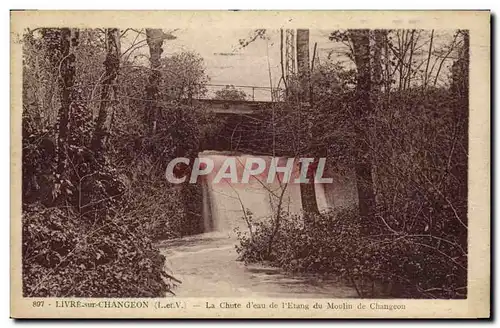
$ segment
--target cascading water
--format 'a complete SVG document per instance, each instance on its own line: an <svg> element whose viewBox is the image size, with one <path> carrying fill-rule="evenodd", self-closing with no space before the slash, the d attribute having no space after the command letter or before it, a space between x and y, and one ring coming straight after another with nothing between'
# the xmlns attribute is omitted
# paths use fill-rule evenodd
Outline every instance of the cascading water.
<svg viewBox="0 0 500 328"><path fill-rule="evenodd" d="M205 232L214 231L221 231L230 232L237 227L243 230L247 227L244 217L243 211L250 211L254 220L261 220L270 217L275 212L278 199L282 197L282 208L290 212L299 213L301 208L300 188L298 184L289 183L288 185L282 184L276 179L273 183L266 182L267 175L250 178L248 183L232 183L227 180L223 180L217 183L213 183L217 170L213 170L209 175L202 177L204 207L203 211L205 227ZM205 152L200 154L200 157L208 157L214 161L216 168L220 167L228 156L219 153ZM235 156L235 160L238 166L238 171L237 176L241 178L245 162L251 156L245 155ZM262 157L268 165L271 161L271 157ZM282 196L282 188L286 188Z"/></svg>

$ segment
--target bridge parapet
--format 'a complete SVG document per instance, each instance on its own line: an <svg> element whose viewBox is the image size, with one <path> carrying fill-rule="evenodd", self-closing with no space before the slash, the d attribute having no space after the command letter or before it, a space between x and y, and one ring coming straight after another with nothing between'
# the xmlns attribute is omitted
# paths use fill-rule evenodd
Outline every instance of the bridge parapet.
<svg viewBox="0 0 500 328"><path fill-rule="evenodd" d="M249 115L254 114L271 107L271 105L274 103L270 101L255 101L233 100L227 100L205 99L193 99L193 104L204 104L212 111L218 114L236 114Z"/></svg>
<svg viewBox="0 0 500 328"><path fill-rule="evenodd" d="M216 99L218 95L218 92L226 90L230 88L231 91L240 93L239 97L244 95L246 101L269 102L274 101L278 101L283 100L284 90L280 88L275 88L260 86L243 85L221 84L205 84L204 87L206 91L202 99Z"/></svg>

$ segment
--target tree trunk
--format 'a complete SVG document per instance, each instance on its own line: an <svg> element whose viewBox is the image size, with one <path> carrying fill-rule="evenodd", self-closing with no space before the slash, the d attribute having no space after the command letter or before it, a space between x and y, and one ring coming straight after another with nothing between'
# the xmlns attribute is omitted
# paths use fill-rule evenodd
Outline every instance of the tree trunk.
<svg viewBox="0 0 500 328"><path fill-rule="evenodd" d="M452 68L452 86L454 87L454 91L462 103L463 102L468 106L469 73L469 31L460 31L461 34L462 32L463 44L459 52L459 58L454 64Z"/></svg>
<svg viewBox="0 0 500 328"><path fill-rule="evenodd" d="M429 47L427 59L426 63L426 67L424 75L423 88L424 92L426 91L429 79L430 72L429 71L429 65L431 60L431 56L433 47L434 33L434 28L431 32L430 38L430 42Z"/></svg>
<svg viewBox="0 0 500 328"><path fill-rule="evenodd" d="M464 41L462 50L461 55L463 60L463 64L462 69L464 73L462 89L462 98L467 108L468 110L469 95L469 76L470 54L470 40L469 31L463 31L463 37Z"/></svg>
<svg viewBox="0 0 500 328"><path fill-rule="evenodd" d="M410 51L409 54L408 66L408 70L406 74L405 83L406 87L405 90L409 90L410 88L412 73L412 63L414 52L415 43L414 38L415 30L412 30L411 33L409 44L408 46Z"/></svg>
<svg viewBox="0 0 500 328"><path fill-rule="evenodd" d="M372 97L371 95L373 110L377 111L385 105L383 99L382 91L382 87L384 84L382 54L387 36L387 30L374 30L374 47L373 56L372 79L373 83L372 88Z"/></svg>
<svg viewBox="0 0 500 328"><path fill-rule="evenodd" d="M161 107L158 104L159 84L161 79L160 66L161 65L160 61L161 55L163 51L162 47L164 39L164 34L161 29L146 29L147 44L148 44L150 55L150 65L151 71L146 89L147 106L146 107L146 123L149 127L152 134L156 132L157 121Z"/></svg>
<svg viewBox="0 0 500 328"><path fill-rule="evenodd" d="M309 44L309 29L297 29L296 43L297 51L297 64L298 74L300 85L299 100L302 102L308 101L309 97L310 67Z"/></svg>
<svg viewBox="0 0 500 328"><path fill-rule="evenodd" d="M301 197L302 207L304 212L309 212L318 213L318 208L316 199L315 194L315 186L313 180L309 179L311 181L307 183L301 183L300 185Z"/></svg>
<svg viewBox="0 0 500 328"><path fill-rule="evenodd" d="M390 96L392 81L391 66L390 62L391 63L390 59L391 59L389 46L388 31L386 30L384 34L383 44L384 46L384 57L385 55L384 62L385 73L384 80L384 105L387 105L390 101Z"/></svg>
<svg viewBox="0 0 500 328"><path fill-rule="evenodd" d="M299 103L301 103L309 101L309 93L310 89L309 85L310 79L309 50L309 30L305 29L298 29L296 38L297 42L296 46L297 50L297 66L300 86L299 99ZM309 182L300 184L302 207L305 212L318 212L318 208L315 195L315 190L314 179L309 178Z"/></svg>
<svg viewBox="0 0 500 328"><path fill-rule="evenodd" d="M452 71L452 93L457 101L457 105L455 109L458 122L462 122L463 130L463 135L459 138L462 151L455 151L451 160L455 163L459 163L463 165L453 165L451 169L451 173L459 182L458 192L454 196L457 201L461 201L464 206L460 206L457 210L458 214L464 222L467 222L467 202L462 200L467 200L468 194L468 187L467 183L468 179L468 158L469 140L468 136L469 108L469 81L470 49L469 30L462 30L458 32L462 34L463 44L459 52L457 61L453 64ZM466 243L467 232L464 232L462 243Z"/></svg>
<svg viewBox="0 0 500 328"><path fill-rule="evenodd" d="M66 171L67 159L68 141L69 121L70 111L74 96L74 90L76 62L75 49L78 45L79 33L78 29L62 28L60 36L60 48L61 56L59 85L61 106L59 109L58 118L58 143L57 141L58 151L57 155L58 160L56 173L61 176Z"/></svg>
<svg viewBox="0 0 500 328"><path fill-rule="evenodd" d="M384 47L384 43L385 35L386 31L382 30L374 30L374 48L373 71L373 84L372 88L376 98L378 98L381 91L382 83L382 48Z"/></svg>
<svg viewBox="0 0 500 328"><path fill-rule="evenodd" d="M364 222L363 225L363 234L369 234L375 209L375 200L372 173L372 166L370 152L368 133L370 125L368 120L372 112L372 105L370 99L371 89L370 50L369 30L350 30L350 37L353 44L354 56L357 69L356 100L355 114L356 152L355 156L356 160L355 169L359 203L359 212Z"/></svg>
<svg viewBox="0 0 500 328"><path fill-rule="evenodd" d="M105 70L105 77L101 89L101 101L95 129L92 141L92 148L95 154L96 158L101 158L101 150L104 149L106 138L109 132L109 126L106 124L109 123L109 109L112 87L116 82L119 71L121 50L120 47L120 33L118 28L110 28L106 29L107 49L107 54L104 62Z"/></svg>
<svg viewBox="0 0 500 328"><path fill-rule="evenodd" d="M372 75L371 100L371 105L373 106L372 111L377 113L377 116L389 104L384 104L382 92L383 76L382 49L383 51L387 31L378 29L373 32L374 39L373 48ZM379 180L376 168L378 168L377 163L377 156L372 156L372 164L376 167L373 171L374 193L376 194ZM372 140L375 142L379 142L378 138L380 137L379 129L376 124L371 125Z"/></svg>

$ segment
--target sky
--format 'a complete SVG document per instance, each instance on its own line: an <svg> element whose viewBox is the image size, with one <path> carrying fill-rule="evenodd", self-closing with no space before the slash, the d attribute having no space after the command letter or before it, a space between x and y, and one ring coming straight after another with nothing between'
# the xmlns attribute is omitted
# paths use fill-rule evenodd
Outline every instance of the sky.
<svg viewBox="0 0 500 328"><path fill-rule="evenodd" d="M186 29L176 30L173 34L178 38L165 41L163 45L163 56L168 56L176 52L189 51L197 52L205 60L206 72L210 78L209 84L232 85L270 87L271 82L273 87L276 87L281 76L280 59L280 30L266 30L266 39L257 39L245 48L240 47L239 40L249 38L253 30L235 28L233 29L213 29L205 33L199 29ZM310 31L310 57L312 58L314 43L318 42L317 51L320 57L325 57L328 51L334 47L334 43L328 40L328 31ZM266 90L255 90L255 100L270 100L270 92ZM251 88L242 88L248 95L252 93ZM140 50L147 52L147 46ZM209 87L209 89L219 89L220 87Z"/></svg>
<svg viewBox="0 0 500 328"><path fill-rule="evenodd" d="M177 52L188 51L194 51L203 57L206 68L206 72L210 78L209 84L224 85L270 87L276 87L281 76L280 59L280 30L266 30L266 39L257 39L246 47L242 48L239 44L239 39L249 39L254 30L235 27L236 28L213 29L205 31L198 29L179 29L172 32L176 39L165 41L163 45L164 52L162 56L168 56ZM348 58L339 53L346 50L344 45L328 40L329 30L310 30L310 58L312 59L314 43L317 43L317 59L320 63L326 59L331 52L335 61L349 62ZM453 31L435 31L434 47L441 47L450 42ZM270 90L255 90L255 100L270 100ZM209 87L209 96L222 87ZM240 88L248 94L252 94L252 88ZM147 47L143 47L140 52L147 53ZM133 32L127 39L134 38ZM427 46L424 41L422 51ZM447 76L447 72L444 73L443 77ZM428 36L423 40L429 40Z"/></svg>

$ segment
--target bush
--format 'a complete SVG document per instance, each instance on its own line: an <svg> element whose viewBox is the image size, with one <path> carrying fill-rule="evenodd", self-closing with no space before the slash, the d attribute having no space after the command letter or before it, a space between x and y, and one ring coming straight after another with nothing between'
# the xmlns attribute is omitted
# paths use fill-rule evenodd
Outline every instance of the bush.
<svg viewBox="0 0 500 328"><path fill-rule="evenodd" d="M135 213L141 226L142 233L148 236L154 241L162 239L170 239L203 232L203 221L201 216L202 196L200 190L197 185L191 184L173 187L164 179L139 179L132 182L126 197L127 204L123 211L130 214Z"/></svg>
<svg viewBox="0 0 500 328"><path fill-rule="evenodd" d="M133 223L137 221L135 217L123 218L103 218L98 221L82 220L72 209L50 208L37 203L27 206L23 212L23 296L28 297L156 297L165 295L173 285L173 280L163 272L164 257L139 230Z"/></svg>
<svg viewBox="0 0 500 328"><path fill-rule="evenodd" d="M466 282L466 256L451 257L452 252L443 245L435 244L439 239L429 235L396 234L388 232L375 236L364 236L360 234L361 222L356 210L350 209L343 209L338 211L319 214L306 214L305 217L284 213L280 216L278 229L276 229L276 219L252 223L252 232L238 232L239 244L236 248L239 255L239 260L249 263L256 262L266 262L290 272L307 272L340 276L355 287L360 297L393 297L464 298Z"/></svg>

